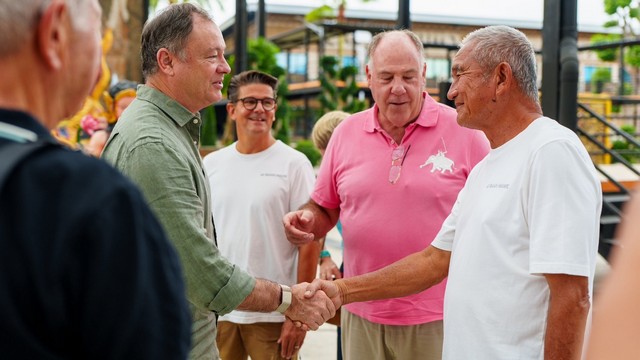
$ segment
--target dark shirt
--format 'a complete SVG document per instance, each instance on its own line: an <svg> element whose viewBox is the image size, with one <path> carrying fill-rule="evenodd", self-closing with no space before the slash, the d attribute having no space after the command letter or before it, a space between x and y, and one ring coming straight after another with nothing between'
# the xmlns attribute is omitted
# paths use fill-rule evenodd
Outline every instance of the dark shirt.
<svg viewBox="0 0 640 360"><path fill-rule="evenodd" d="M15 167L0 193L0 357L27 359L186 359L190 346L190 319L181 270L176 252L168 241L160 225L145 203L141 194L132 183L105 162L61 147L54 147L35 154ZM10 124L36 133L40 139L50 137L49 132L28 114L0 109L0 125ZM12 141L0 133L0 149Z"/></svg>

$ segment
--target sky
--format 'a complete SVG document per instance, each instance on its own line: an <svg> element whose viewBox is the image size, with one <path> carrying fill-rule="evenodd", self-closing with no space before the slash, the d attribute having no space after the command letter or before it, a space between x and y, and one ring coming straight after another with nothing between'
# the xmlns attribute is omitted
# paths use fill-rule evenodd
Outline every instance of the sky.
<svg viewBox="0 0 640 360"><path fill-rule="evenodd" d="M412 14L424 14L469 17L478 17L492 19L507 18L513 20L536 21L542 23L544 4L544 0L412 0L410 6ZM604 0L578 0L578 26L598 27L608 20L608 16L604 11ZM210 9L217 23L221 24L235 14L235 0L221 0L225 9L221 10L214 0L210 0ZM314 7L318 7L326 3L330 4L334 2L330 0L266 0L267 11L270 3L275 3L285 5L298 5L303 4ZM388 12L397 12L398 0L373 0L376 10ZM348 0L347 9L360 10L371 9L372 3L364 3L358 0ZM257 0L247 0L248 4L256 4Z"/></svg>

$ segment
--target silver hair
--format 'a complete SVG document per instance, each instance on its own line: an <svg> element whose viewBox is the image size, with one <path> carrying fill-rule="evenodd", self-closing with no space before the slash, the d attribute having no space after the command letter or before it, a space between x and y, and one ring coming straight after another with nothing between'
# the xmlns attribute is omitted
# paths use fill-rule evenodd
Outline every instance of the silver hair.
<svg viewBox="0 0 640 360"><path fill-rule="evenodd" d="M509 26L497 25L483 28L474 31L468 34L461 42L460 51L467 47L472 47L471 57L476 60L483 70L486 76L501 62L505 62L509 64L518 85L522 92L529 98L537 103L539 102L538 96L536 62L535 53L533 46L524 33Z"/></svg>
<svg viewBox="0 0 640 360"><path fill-rule="evenodd" d="M2 0L0 3L0 57L8 55L16 51L27 42L29 38L33 35L37 23L42 13L50 4L52 0ZM80 6L89 2L86 0L68 0L67 4L69 8L73 25L77 26L78 22L77 18L83 18L79 13Z"/></svg>
<svg viewBox="0 0 640 360"><path fill-rule="evenodd" d="M409 30L405 29L399 30L393 30L381 32L375 35L371 40L368 46L367 51L367 56L370 66L373 53L374 53L377 48L381 40L385 37L390 34L403 34L407 36L411 41L415 47L417 51L420 56L422 62L425 62L423 54L424 47L422 42L420 38L413 32Z"/></svg>

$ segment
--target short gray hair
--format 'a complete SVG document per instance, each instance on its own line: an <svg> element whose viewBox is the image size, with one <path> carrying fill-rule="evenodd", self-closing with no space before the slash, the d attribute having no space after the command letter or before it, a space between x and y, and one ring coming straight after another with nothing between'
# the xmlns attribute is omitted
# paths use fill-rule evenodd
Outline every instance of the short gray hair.
<svg viewBox="0 0 640 360"><path fill-rule="evenodd" d="M185 60L185 50L188 38L193 29L193 22L194 16L198 16L209 21L213 22L211 15L204 9L194 4L188 3L181 3L168 6L147 22L144 26L142 33L141 55L142 61L142 71L145 78L158 72L158 65L156 55L161 48L165 48L178 56L181 60Z"/></svg>
<svg viewBox="0 0 640 360"><path fill-rule="evenodd" d="M0 56L6 56L15 52L28 41L29 37L34 33L40 16L45 9L51 4L51 0L2 0L0 3ZM78 18L82 18L81 10L81 6L89 2L86 0L68 0L67 3L74 27L79 22Z"/></svg>
<svg viewBox="0 0 640 360"><path fill-rule="evenodd" d="M16 51L25 44L33 32L41 11L49 4L51 0L4 0L0 2L0 56L6 56Z"/></svg>
<svg viewBox="0 0 640 360"><path fill-rule="evenodd" d="M377 48L381 40L385 37L390 34L404 34L411 40L420 56L420 57L424 63L424 58L423 53L424 47L422 42L420 38L413 32L409 30L405 29L397 30L384 31L377 34L372 38L368 46L367 51L367 57L370 64L373 53L374 53Z"/></svg>
<svg viewBox="0 0 640 360"><path fill-rule="evenodd" d="M518 85L522 92L529 98L537 103L539 102L538 96L536 62L535 53L533 46L524 33L511 27L502 25L484 27L470 33L462 40L460 48L461 52L466 46L473 47L471 55L478 63L487 76L500 62L505 62L509 64Z"/></svg>

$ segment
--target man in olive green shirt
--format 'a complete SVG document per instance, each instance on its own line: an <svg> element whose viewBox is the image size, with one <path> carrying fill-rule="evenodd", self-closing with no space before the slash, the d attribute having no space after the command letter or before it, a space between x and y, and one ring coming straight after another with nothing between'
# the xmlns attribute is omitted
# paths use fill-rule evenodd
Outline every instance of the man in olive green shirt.
<svg viewBox="0 0 640 360"><path fill-rule="evenodd" d="M216 246L210 203L210 190L198 150L201 121L199 110L221 99L223 77L231 71L224 57L225 44L220 31L207 12L189 2L169 6L145 25L142 36L142 65L146 83L138 88L137 98L125 111L117 123L103 153L103 157L139 185L152 208L178 251L186 278L187 295L193 316L191 358L215 359L219 357L215 344L216 332L216 314L225 314L234 309L267 312L278 310L290 318L304 323L305 328L315 329L335 314L335 303L323 293L312 299L304 299L305 285L297 285L292 288L293 298L287 287L265 280L253 278L221 256Z"/></svg>

